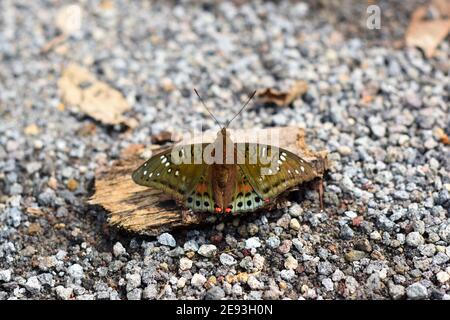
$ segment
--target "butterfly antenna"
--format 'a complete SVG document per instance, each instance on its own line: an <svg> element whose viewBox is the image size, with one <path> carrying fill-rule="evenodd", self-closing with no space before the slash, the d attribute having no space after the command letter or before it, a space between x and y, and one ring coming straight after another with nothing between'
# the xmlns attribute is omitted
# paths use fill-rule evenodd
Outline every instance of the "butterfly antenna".
<svg viewBox="0 0 450 320"><path fill-rule="evenodd" d="M214 119L218 126L222 129L222 125L220 123L215 117L212 113L208 108L203 100L195 88L194 89L194 90L200 101L205 108L213 119Z"/></svg>
<svg viewBox="0 0 450 320"><path fill-rule="evenodd" d="M226 127L227 129L228 127L233 120L242 112L252 99L255 95L257 91L255 90L249 97L245 104L242 107L239 111L231 120L227 122Z"/></svg>

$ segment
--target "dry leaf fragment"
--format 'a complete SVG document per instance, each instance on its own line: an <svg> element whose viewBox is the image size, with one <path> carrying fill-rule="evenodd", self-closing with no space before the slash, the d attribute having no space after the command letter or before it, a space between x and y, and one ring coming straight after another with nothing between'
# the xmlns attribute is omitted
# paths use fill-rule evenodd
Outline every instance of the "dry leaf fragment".
<svg viewBox="0 0 450 320"><path fill-rule="evenodd" d="M157 134L153 135L152 134L151 140L152 144L157 144L161 145L170 142L176 142L181 140L181 137L179 137L172 133L168 131L163 131Z"/></svg>
<svg viewBox="0 0 450 320"><path fill-rule="evenodd" d="M308 86L307 82L301 80L295 82L290 88L287 92L280 91L272 88L268 88L260 90L256 93L258 98L261 103L272 103L278 106L285 106L290 104L297 98L307 92Z"/></svg>
<svg viewBox="0 0 450 320"><path fill-rule="evenodd" d="M67 104L75 106L78 110L103 123L112 125L122 123L126 120L122 115L125 111L130 110L130 107L123 95L118 91L110 87L105 83L97 80L88 70L75 64L70 64L63 72L62 76L58 82L61 97Z"/></svg>
<svg viewBox="0 0 450 320"><path fill-rule="evenodd" d="M440 43L444 40L450 31L450 6L447 1L434 0L430 6L420 6L412 14L410 23L406 32L405 38L407 46L415 46L422 49L428 58L433 57L436 49ZM439 14L439 18L431 20L426 20L427 13L429 9L436 10Z"/></svg>

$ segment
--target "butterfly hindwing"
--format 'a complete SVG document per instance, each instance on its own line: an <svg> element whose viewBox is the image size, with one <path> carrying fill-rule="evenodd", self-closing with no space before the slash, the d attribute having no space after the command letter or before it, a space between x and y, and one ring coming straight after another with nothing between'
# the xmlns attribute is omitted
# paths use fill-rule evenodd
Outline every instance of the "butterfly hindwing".
<svg viewBox="0 0 450 320"><path fill-rule="evenodd" d="M245 157L245 164L239 165L242 170L255 190L264 200L273 198L288 189L304 182L312 180L317 175L315 170L311 164L293 153L281 148L262 144L242 143L236 143L238 153Z"/></svg>
<svg viewBox="0 0 450 320"><path fill-rule="evenodd" d="M212 187L210 180L211 169L209 166L205 171L189 194L187 196L185 204L187 208L189 208L196 212L214 212L215 204Z"/></svg>
<svg viewBox="0 0 450 320"><path fill-rule="evenodd" d="M151 187L161 190L169 194L179 201L184 201L191 193L201 178L206 176L207 166L203 164L196 164L191 161L188 163L178 163L173 158L173 149L169 149L152 157L143 164L136 170L132 173L132 178L134 182L140 185ZM179 156L178 160L181 159L188 153L192 156L196 147L203 149L206 144L188 146L188 149L177 149L176 151Z"/></svg>
<svg viewBox="0 0 450 320"><path fill-rule="evenodd" d="M229 206L232 212L252 212L265 205L265 204L261 196L256 192L254 188L249 181L243 170L238 166L238 171L234 193L232 202Z"/></svg>

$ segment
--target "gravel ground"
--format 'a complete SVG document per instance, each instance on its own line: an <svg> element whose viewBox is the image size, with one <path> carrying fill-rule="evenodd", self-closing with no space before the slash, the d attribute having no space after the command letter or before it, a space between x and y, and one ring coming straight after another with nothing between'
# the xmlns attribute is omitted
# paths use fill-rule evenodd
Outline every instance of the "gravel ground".
<svg viewBox="0 0 450 320"><path fill-rule="evenodd" d="M342 12L354 7L349 0L344 8L327 10L302 2L224 2L219 5L138 1L82 1L83 28L51 52L42 55L39 50L58 33L52 18L59 9L43 1L14 1L14 23L0 29L0 299L287 299L450 299L450 147L440 141L439 128L449 133L449 43L442 43L435 58L426 60L418 49L392 49L388 36L402 34L416 1L402 3L392 19L383 20L381 31L363 29L360 18L349 33L347 25L333 24ZM306 191L303 203L291 203L286 210L260 213L206 227L163 234L156 238L135 236L107 227L105 211L86 205L92 190L95 168L118 158L122 149L134 143L150 144L150 136L164 130L179 132L190 130L202 120L206 127L214 128L192 91L195 86L222 119L233 114L247 93L257 88L271 87L286 88L297 78L309 82L307 95L285 108L251 108L235 121L234 127L263 127L295 124L307 128L309 141L315 149L327 148L334 163L325 185L325 213L319 213L316 192ZM135 129L103 125L60 104L57 83L62 67L70 61L84 65L98 77L123 93L133 108L126 116L137 120ZM373 39L383 39L384 45L371 43Z"/></svg>

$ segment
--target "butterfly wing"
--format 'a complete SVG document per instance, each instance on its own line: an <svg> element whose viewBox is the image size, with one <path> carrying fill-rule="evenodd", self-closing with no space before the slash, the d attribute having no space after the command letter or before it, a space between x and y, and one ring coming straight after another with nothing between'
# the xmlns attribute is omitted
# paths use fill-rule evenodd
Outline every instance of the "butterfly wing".
<svg viewBox="0 0 450 320"><path fill-rule="evenodd" d="M238 159L242 156L245 160L245 164L238 164L257 194L265 200L273 198L288 189L302 183L314 179L317 175L316 171L312 165L300 157L284 149L269 145L249 143L237 143L236 147L238 154Z"/></svg>
<svg viewBox="0 0 450 320"><path fill-rule="evenodd" d="M191 194L195 187L202 178L206 176L207 166L201 163L197 164L193 161L194 151L199 149L202 151L207 144L192 144L194 145L183 146L177 149L173 148L153 156L132 173L132 178L134 182L140 185L151 187L161 190L180 201L185 201L187 196ZM190 161L186 161L188 155L191 155Z"/></svg>
<svg viewBox="0 0 450 320"><path fill-rule="evenodd" d="M188 194L185 200L185 206L191 209L196 212L208 212L213 213L215 208L217 207L215 204L214 197L211 180L210 178L211 174L211 166L204 165L205 169L202 173L200 177L195 183L193 187Z"/></svg>
<svg viewBox="0 0 450 320"><path fill-rule="evenodd" d="M228 207L230 211L235 213L252 212L265 205L266 204L263 200L262 196L257 192L240 166L238 166L238 169L236 181L236 185L234 191L234 195L232 199L232 203Z"/></svg>

